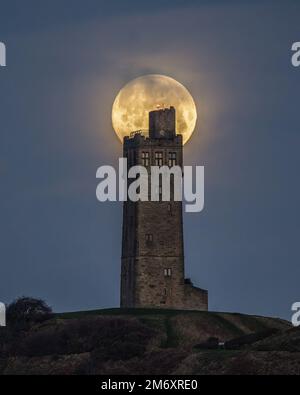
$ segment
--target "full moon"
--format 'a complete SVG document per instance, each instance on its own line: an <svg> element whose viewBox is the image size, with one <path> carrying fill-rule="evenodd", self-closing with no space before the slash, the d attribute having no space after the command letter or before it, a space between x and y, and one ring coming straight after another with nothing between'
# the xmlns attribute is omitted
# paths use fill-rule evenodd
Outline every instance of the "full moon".
<svg viewBox="0 0 300 395"><path fill-rule="evenodd" d="M112 121L113 127L117 135L122 142L124 137L137 130L148 131L149 127L149 112L161 108L175 107L176 111L176 133L183 135L183 145L189 140L195 128L197 117L197 110L193 99L190 93L182 84L170 77L162 75L153 74L139 77L131 81L124 86L118 94L114 102L112 110Z"/></svg>

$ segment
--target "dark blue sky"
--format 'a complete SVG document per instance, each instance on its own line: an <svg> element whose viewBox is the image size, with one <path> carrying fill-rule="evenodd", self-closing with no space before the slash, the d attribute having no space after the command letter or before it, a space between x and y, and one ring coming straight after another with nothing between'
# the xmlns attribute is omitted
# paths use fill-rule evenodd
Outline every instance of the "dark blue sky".
<svg viewBox="0 0 300 395"><path fill-rule="evenodd" d="M1 191L0 224L0 301L7 302L22 294L44 298L58 311L118 306L121 241L121 203L99 203L96 199L96 169L102 164L116 164L122 148L111 127L111 107L118 90L129 80L147 73L166 74L183 83L192 93L198 109L198 124L193 137L185 147L185 165L205 165L206 183L205 211L198 214L184 214L186 270L196 284L210 291L210 309L290 317L291 304L300 299L299 236L299 209L300 193L298 172L300 163L299 96L300 70L291 66L291 44L300 40L299 22L300 8L297 1L248 1L180 1L32 1L0 1L0 40L7 45L7 68L0 68L0 169Z"/></svg>

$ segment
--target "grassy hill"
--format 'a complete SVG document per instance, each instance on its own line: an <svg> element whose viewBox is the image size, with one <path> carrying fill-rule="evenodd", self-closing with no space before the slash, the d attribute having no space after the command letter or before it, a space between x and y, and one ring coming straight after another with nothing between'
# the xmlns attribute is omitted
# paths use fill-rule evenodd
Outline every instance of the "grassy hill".
<svg viewBox="0 0 300 395"><path fill-rule="evenodd" d="M16 336L12 336L0 330L1 349L0 370L2 374L184 374L210 374L243 373L247 374L300 373L300 330L291 328L289 323L281 319L230 313L147 309L108 309L91 311L56 314L55 317ZM225 342L225 346L221 348L216 345ZM211 348L212 337L215 344Z"/></svg>

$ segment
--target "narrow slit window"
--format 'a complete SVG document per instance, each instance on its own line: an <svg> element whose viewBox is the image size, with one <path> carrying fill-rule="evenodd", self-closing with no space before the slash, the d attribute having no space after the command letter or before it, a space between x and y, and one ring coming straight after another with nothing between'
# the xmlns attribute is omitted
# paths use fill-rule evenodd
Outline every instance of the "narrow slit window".
<svg viewBox="0 0 300 395"><path fill-rule="evenodd" d="M148 167L150 163L150 159L149 152L142 152L142 164L144 167Z"/></svg>
<svg viewBox="0 0 300 395"><path fill-rule="evenodd" d="M170 268L165 268L164 271L164 276L167 277L171 277L172 275L172 269Z"/></svg>
<svg viewBox="0 0 300 395"><path fill-rule="evenodd" d="M155 165L158 166L163 166L163 152L155 152Z"/></svg>
<svg viewBox="0 0 300 395"><path fill-rule="evenodd" d="M146 242L151 243L153 242L153 235L151 234L146 234Z"/></svg>
<svg viewBox="0 0 300 395"><path fill-rule="evenodd" d="M177 164L177 156L176 152L169 152L168 164L170 168L171 167L178 165Z"/></svg>

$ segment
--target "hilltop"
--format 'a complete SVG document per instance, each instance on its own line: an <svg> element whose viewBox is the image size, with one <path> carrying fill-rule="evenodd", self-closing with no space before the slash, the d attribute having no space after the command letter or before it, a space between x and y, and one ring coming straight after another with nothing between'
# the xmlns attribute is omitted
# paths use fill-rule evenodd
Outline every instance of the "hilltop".
<svg viewBox="0 0 300 395"><path fill-rule="evenodd" d="M287 374L292 373L300 374L300 329L292 328L289 323L281 319L233 313L145 309L110 309L81 312L57 314L49 320L35 325L15 339L6 332L6 341L3 341L4 331L0 332L2 346L0 361L0 374L241 374Z"/></svg>

